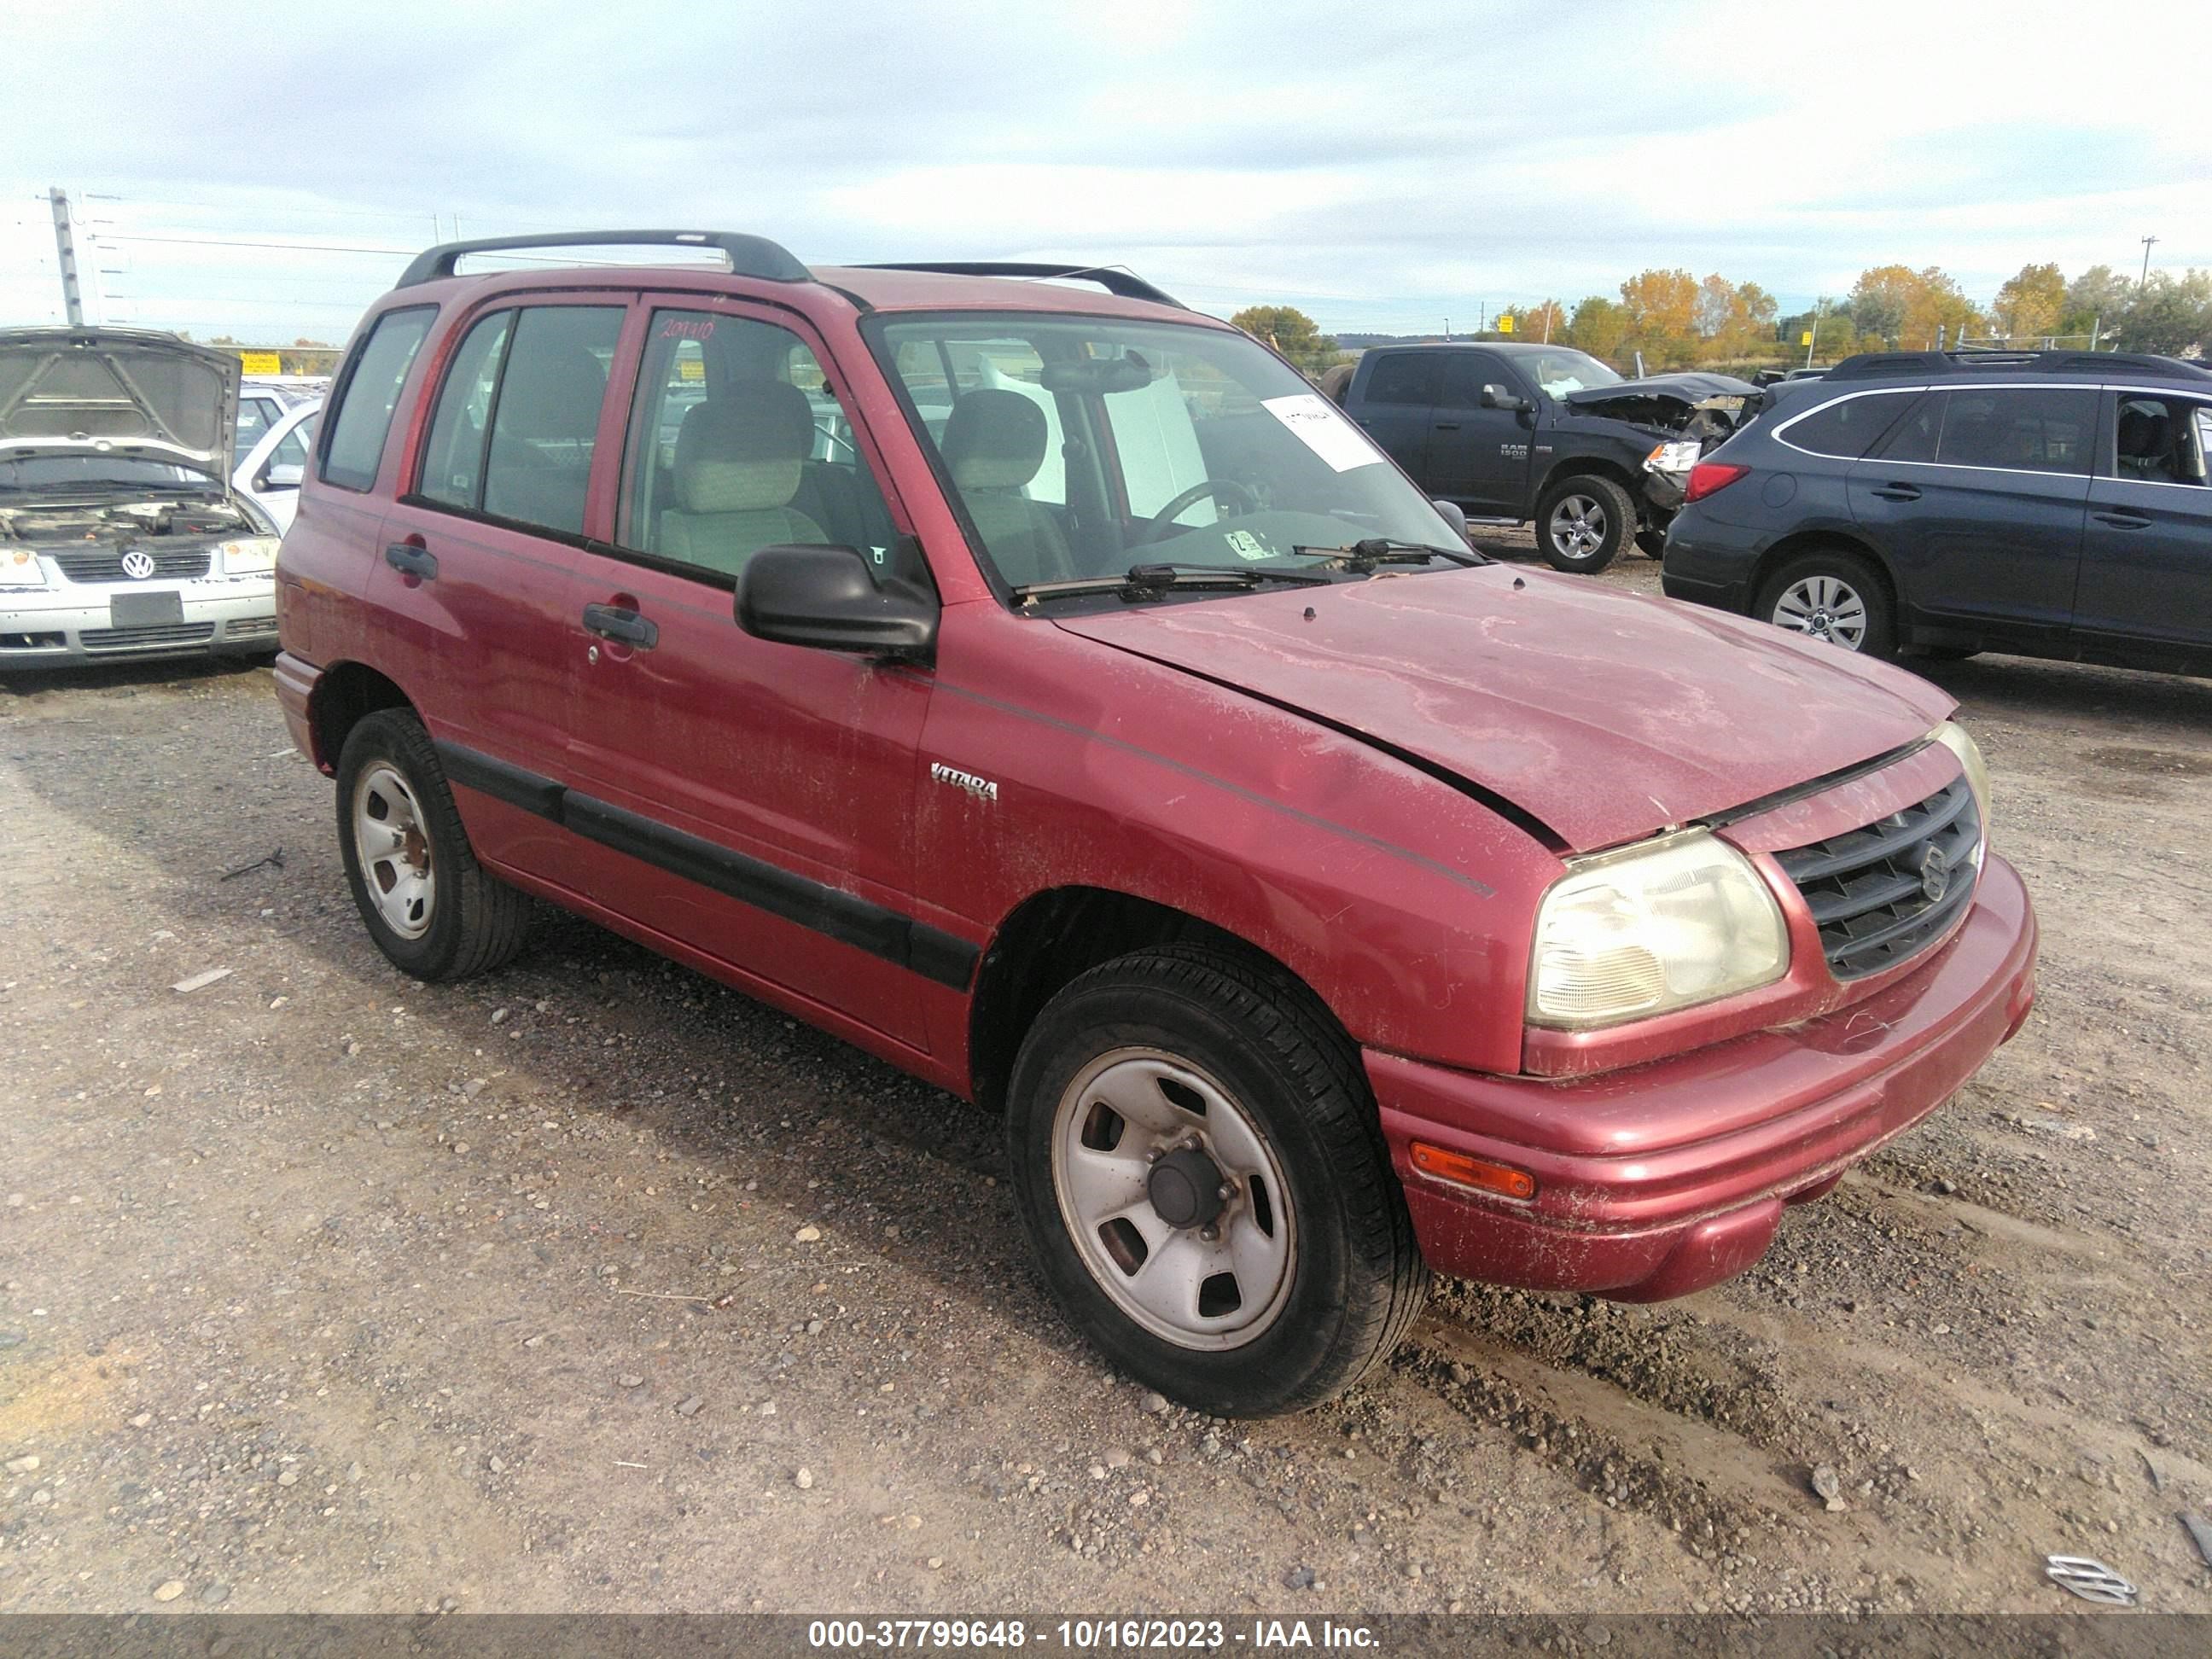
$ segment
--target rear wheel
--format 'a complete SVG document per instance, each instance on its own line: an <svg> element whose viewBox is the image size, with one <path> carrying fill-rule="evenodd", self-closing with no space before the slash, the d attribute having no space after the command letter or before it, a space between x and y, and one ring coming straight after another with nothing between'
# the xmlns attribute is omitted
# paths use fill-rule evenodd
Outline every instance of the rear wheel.
<svg viewBox="0 0 2212 1659"><path fill-rule="evenodd" d="M1006 1131L1014 1189L1045 1276L1076 1324L1127 1373L1209 1414L1254 1417L1306 1409L1347 1389L1395 1346L1425 1299L1427 1279L1355 1052L1302 988L1274 971L1211 948L1176 945L1125 956L1079 976L1048 1003L1023 1045L1011 1087Z"/></svg>
<svg viewBox="0 0 2212 1659"><path fill-rule="evenodd" d="M1869 562L1844 549L1820 549L1793 558L1775 572L1763 587L1753 613L1763 620L1853 652L1887 659L1895 654L1896 641L1893 607L1886 582Z"/></svg>
<svg viewBox="0 0 2212 1659"><path fill-rule="evenodd" d="M396 966L420 980L440 981L465 977L501 965L520 950L527 921L528 898L483 871L475 858L428 732L410 710L386 708L362 717L345 738L337 773L337 807L342 858L358 909L374 943Z"/></svg>
<svg viewBox="0 0 2212 1659"><path fill-rule="evenodd" d="M1636 520L1635 507L1627 491L1613 480L1597 475L1576 475L1549 484L1537 504L1535 525L1538 550L1556 569L1580 574L1594 574L1608 567L1633 532Z"/></svg>

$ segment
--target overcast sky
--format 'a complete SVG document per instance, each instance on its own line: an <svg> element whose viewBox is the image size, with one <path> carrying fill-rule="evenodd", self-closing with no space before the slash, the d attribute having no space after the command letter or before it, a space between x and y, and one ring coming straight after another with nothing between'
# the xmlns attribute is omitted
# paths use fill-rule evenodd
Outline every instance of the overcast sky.
<svg viewBox="0 0 2212 1659"><path fill-rule="evenodd" d="M341 339L411 251L438 236L612 225L702 226L771 234L809 263L933 257L1060 258L1128 264L1206 311L1287 301L1334 331L1461 329L1504 304L1603 292L1653 264L1758 281L1792 307L1841 290L1869 264L1942 264L1980 301L2025 261L2136 269L2148 234L2156 265L2212 265L2212 127L2199 89L2212 54L2212 3L2149 0L2106 9L2033 3L1642 0L1515 4L1276 0L996 0L895 4L226 4L218 0L0 0L9 82L0 161L0 324L61 320L47 186L73 191L99 319L270 340Z"/></svg>

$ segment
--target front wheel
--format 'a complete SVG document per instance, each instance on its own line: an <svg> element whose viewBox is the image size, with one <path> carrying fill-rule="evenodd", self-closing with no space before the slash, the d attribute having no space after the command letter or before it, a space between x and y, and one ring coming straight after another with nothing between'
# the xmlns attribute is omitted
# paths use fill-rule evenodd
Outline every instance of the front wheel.
<svg viewBox="0 0 2212 1659"><path fill-rule="evenodd" d="M1296 982L1220 951L1179 945L1121 957L1079 976L1048 1003L1021 1048L1010 1091L1006 1132L1014 1191L1045 1276L1075 1324L1128 1375L1211 1415L1261 1416L1307 1409L1348 1389L1395 1346L1425 1299L1427 1279L1355 1051Z"/></svg>
<svg viewBox="0 0 2212 1659"><path fill-rule="evenodd" d="M1547 488L1537 504L1535 524L1538 550L1554 568L1577 574L1594 574L1607 568L1632 533L1636 522L1636 508L1627 491L1613 480L1597 475L1578 475L1560 479Z"/></svg>
<svg viewBox="0 0 2212 1659"><path fill-rule="evenodd" d="M1843 549L1822 549L1794 558L1773 574L1762 588L1753 613L1760 619L1853 652L1886 659L1894 655L1896 646L1894 613L1886 582L1867 561Z"/></svg>

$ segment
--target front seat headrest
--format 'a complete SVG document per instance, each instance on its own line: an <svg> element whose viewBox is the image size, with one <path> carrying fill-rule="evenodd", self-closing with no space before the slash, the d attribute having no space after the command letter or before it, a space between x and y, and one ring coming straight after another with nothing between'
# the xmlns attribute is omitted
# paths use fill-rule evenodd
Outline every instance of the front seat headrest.
<svg viewBox="0 0 2212 1659"><path fill-rule="evenodd" d="M963 489L1019 489L1028 483L1042 465L1048 434L1046 418L1036 402L1019 393L1001 389L980 389L966 392L956 401L940 447L955 485Z"/></svg>
<svg viewBox="0 0 2212 1659"><path fill-rule="evenodd" d="M500 391L498 426L507 436L542 442L588 441L595 437L606 382L606 370L590 351L576 346L571 349L518 353Z"/></svg>
<svg viewBox="0 0 2212 1659"><path fill-rule="evenodd" d="M761 379L736 381L685 415L677 441L674 471L677 495L684 510L696 514L752 511L786 507L799 489L805 462L811 452L814 427L811 410L803 392L784 381Z"/></svg>

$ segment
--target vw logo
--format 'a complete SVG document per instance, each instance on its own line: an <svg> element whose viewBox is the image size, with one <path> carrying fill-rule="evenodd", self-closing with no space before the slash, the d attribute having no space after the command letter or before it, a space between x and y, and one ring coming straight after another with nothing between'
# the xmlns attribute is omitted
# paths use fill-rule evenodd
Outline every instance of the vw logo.
<svg viewBox="0 0 2212 1659"><path fill-rule="evenodd" d="M1949 860L1942 848L1930 843L1924 850L1919 865L1921 890L1930 905L1940 903L1947 890L1950 876Z"/></svg>
<svg viewBox="0 0 2212 1659"><path fill-rule="evenodd" d="M120 562L123 573L133 580L143 580L151 577L156 571L156 563L153 556L141 550L132 549L123 555Z"/></svg>

